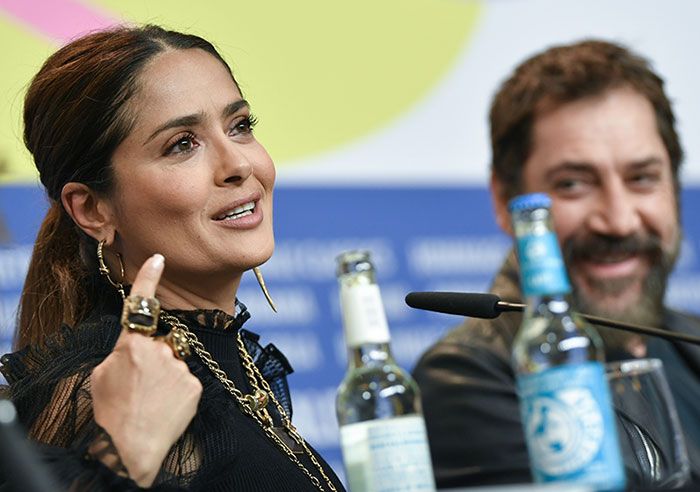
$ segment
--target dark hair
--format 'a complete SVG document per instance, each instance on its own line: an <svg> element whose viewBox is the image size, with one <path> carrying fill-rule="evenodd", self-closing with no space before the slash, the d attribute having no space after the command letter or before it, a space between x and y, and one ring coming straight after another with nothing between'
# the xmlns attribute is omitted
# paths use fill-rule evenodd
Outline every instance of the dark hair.
<svg viewBox="0 0 700 492"><path fill-rule="evenodd" d="M19 347L40 342L49 334L59 330L62 323L73 325L83 318L93 302L88 280L96 273L96 242L77 227L62 206L60 195L67 182L82 182L98 193L108 195L114 187L111 159L116 148L128 135L134 124L134 109L127 104L139 90L138 78L145 65L156 55L167 50L202 49L216 58L231 72L230 68L211 43L197 36L166 30L158 26L148 25L141 27L122 26L92 33L71 42L49 57L30 84L24 105L24 141L33 158L50 201L50 207L38 235L21 297L15 346Z"/></svg>
<svg viewBox="0 0 700 492"><path fill-rule="evenodd" d="M648 99L654 109L658 130L670 158L675 185L678 190L678 174L683 154L675 126L675 118L669 101L664 91L664 82L652 69L648 61L620 45L598 40L587 40L570 45L553 47L530 58L517 67L512 76L503 83L493 100L490 111L492 159L492 173L502 183L506 199L520 193L522 169L531 152L533 122L543 105L550 107L600 94L610 89L627 86L635 90Z"/></svg>

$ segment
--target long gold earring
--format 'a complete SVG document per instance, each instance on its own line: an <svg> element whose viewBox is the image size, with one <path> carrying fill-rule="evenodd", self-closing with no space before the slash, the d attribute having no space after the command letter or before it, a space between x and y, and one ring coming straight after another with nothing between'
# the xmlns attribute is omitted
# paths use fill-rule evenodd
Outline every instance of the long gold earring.
<svg viewBox="0 0 700 492"><path fill-rule="evenodd" d="M103 239L98 242L97 249L97 256L99 267L99 273L105 276L109 283L117 289L123 299L125 299L125 292L123 284L112 279L111 276L111 272L104 259L103 252L103 248L106 241ZM115 253L119 261L121 279L124 280L125 274L124 265L120 253Z"/></svg>
<svg viewBox="0 0 700 492"><path fill-rule="evenodd" d="M261 271L259 267L254 267L253 270L258 283L268 303L272 310L276 313L277 311L276 307L268 291Z"/></svg>

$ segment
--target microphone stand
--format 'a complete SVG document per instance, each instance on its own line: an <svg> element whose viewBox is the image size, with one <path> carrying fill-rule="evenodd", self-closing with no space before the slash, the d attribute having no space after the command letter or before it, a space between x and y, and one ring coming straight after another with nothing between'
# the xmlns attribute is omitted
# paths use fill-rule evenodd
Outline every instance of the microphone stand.
<svg viewBox="0 0 700 492"><path fill-rule="evenodd" d="M526 304L503 301L496 295L489 293L428 292L411 292L406 297L406 303L413 308L456 315L478 318L492 319L504 312L521 312L525 310ZM700 345L700 336L674 332L667 330L618 321L578 312L577 314L590 323L595 325L657 337L672 341L678 341Z"/></svg>
<svg viewBox="0 0 700 492"><path fill-rule="evenodd" d="M666 339L672 341L682 341L698 345L700 345L700 337L688 334L671 332L666 330L617 321L615 321L605 318L582 313L576 313L590 323L597 325L641 334L654 336ZM502 312L522 312L526 308L525 304L501 301L496 302L496 309Z"/></svg>

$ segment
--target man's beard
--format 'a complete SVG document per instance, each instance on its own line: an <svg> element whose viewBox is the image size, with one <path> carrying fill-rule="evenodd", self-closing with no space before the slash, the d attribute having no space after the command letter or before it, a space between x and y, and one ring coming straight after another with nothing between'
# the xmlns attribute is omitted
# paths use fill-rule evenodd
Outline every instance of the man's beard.
<svg viewBox="0 0 700 492"><path fill-rule="evenodd" d="M637 234L625 237L581 234L572 237L565 242L562 249L567 267L571 270L576 268L587 260L621 257L628 255L636 255L646 258L650 269L643 280L638 300L617 308L611 307L609 302L601 302L601 297L609 301L630 288L634 288L639 278L633 275L616 279L598 279L587 276L583 269L580 273L585 276L588 288L594 295L573 283L573 300L576 310L589 314L616 319L620 321L644 325L661 326L663 311L663 302L669 276L675 264L678 254L680 240L676 239L670 249L665 250L659 236L652 234ZM601 327L598 331L608 351L628 351L631 340L641 338L638 334Z"/></svg>

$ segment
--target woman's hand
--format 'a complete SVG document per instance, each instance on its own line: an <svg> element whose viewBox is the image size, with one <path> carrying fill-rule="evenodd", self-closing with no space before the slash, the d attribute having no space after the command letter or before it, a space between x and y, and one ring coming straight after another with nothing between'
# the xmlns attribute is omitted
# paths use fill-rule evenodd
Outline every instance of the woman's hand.
<svg viewBox="0 0 700 492"><path fill-rule="evenodd" d="M200 381L191 374L186 363L176 358L171 347L162 341L124 328L112 353L91 372L91 390L95 421L109 434L130 477L141 487L147 487L152 484L169 449L183 433L195 414L202 390ZM132 286L131 294L146 297L153 297L163 270L164 260L161 255L154 255L143 264ZM104 464L111 465L104 458Z"/></svg>

